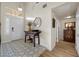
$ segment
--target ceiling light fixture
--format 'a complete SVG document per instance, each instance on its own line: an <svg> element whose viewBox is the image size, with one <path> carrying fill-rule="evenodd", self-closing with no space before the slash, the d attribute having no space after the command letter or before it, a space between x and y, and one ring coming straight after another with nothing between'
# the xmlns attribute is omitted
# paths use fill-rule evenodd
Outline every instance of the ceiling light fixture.
<svg viewBox="0 0 79 59"><path fill-rule="evenodd" d="M23 11L22 7L22 3L19 3L18 7L18 11Z"/></svg>
<svg viewBox="0 0 79 59"><path fill-rule="evenodd" d="M21 9L19 6L18 11L22 11L22 7Z"/></svg>
<svg viewBox="0 0 79 59"><path fill-rule="evenodd" d="M72 16L68 16L65 18L72 18Z"/></svg>
<svg viewBox="0 0 79 59"><path fill-rule="evenodd" d="M26 20L30 20L28 21L33 20L36 18L32 17L27 17Z"/></svg>

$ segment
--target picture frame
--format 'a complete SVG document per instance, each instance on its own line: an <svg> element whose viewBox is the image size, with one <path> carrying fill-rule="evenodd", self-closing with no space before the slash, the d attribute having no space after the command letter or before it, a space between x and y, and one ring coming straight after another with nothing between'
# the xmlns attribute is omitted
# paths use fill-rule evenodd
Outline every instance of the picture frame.
<svg viewBox="0 0 79 59"><path fill-rule="evenodd" d="M56 22L54 17L52 20L52 28L55 28L55 22Z"/></svg>

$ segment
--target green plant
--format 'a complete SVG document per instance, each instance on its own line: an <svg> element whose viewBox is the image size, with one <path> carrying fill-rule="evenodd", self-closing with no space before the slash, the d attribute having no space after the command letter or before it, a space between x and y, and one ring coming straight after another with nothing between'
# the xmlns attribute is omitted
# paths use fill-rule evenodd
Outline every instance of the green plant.
<svg viewBox="0 0 79 59"><path fill-rule="evenodd" d="M32 22L28 22L28 26L31 26L32 24Z"/></svg>

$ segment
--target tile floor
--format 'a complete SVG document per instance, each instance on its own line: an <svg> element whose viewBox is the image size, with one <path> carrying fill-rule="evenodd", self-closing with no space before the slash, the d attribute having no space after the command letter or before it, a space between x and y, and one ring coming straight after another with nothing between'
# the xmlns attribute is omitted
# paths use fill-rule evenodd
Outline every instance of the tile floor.
<svg viewBox="0 0 79 59"><path fill-rule="evenodd" d="M33 47L33 44L31 43L26 42L28 43L24 43L24 40L20 39L22 40L11 41L11 42L1 44L1 49L0 47L1 51L0 54L1 52L1 57L36 57L40 56L40 53L41 55L44 50L45 52L45 48L37 44L36 47Z"/></svg>

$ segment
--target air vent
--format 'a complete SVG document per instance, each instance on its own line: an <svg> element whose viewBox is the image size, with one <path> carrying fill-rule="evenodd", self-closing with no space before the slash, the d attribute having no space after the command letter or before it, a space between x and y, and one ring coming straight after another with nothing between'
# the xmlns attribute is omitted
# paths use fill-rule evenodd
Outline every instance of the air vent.
<svg viewBox="0 0 79 59"><path fill-rule="evenodd" d="M39 4L39 2L35 2L35 4Z"/></svg>
<svg viewBox="0 0 79 59"><path fill-rule="evenodd" d="M40 3L38 2L34 3L36 4Z"/></svg>
<svg viewBox="0 0 79 59"><path fill-rule="evenodd" d="M47 3L43 5L43 8L47 7Z"/></svg>

